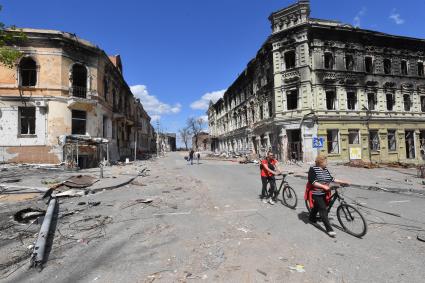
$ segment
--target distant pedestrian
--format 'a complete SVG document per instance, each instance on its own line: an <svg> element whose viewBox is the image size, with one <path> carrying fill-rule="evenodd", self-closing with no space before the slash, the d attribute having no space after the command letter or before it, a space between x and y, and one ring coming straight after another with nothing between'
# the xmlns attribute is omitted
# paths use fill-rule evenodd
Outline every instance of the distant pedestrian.
<svg viewBox="0 0 425 283"><path fill-rule="evenodd" d="M189 151L189 156L190 164L193 165L194 151L192 148L190 152Z"/></svg>
<svg viewBox="0 0 425 283"><path fill-rule="evenodd" d="M196 156L197 158L197 163L199 166L200 162L200 152L197 152Z"/></svg>

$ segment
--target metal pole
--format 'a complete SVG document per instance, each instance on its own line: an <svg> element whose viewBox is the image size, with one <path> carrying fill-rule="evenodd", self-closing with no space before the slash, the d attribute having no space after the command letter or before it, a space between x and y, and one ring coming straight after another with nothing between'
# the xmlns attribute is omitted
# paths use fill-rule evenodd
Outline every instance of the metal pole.
<svg viewBox="0 0 425 283"><path fill-rule="evenodd" d="M78 140L76 146L77 148L77 156L76 154L77 158L76 162L77 161L76 163L77 165L77 170L79 166L79 149Z"/></svg>
<svg viewBox="0 0 425 283"><path fill-rule="evenodd" d="M106 144L107 150L107 163L109 163L109 143Z"/></svg>
<svg viewBox="0 0 425 283"><path fill-rule="evenodd" d="M33 267L40 266L40 268L43 262L45 253L46 244L49 233L52 220L54 212L55 212L56 204L56 198L51 198L49 202L48 208L38 235L38 237L34 247L32 259L32 265Z"/></svg>

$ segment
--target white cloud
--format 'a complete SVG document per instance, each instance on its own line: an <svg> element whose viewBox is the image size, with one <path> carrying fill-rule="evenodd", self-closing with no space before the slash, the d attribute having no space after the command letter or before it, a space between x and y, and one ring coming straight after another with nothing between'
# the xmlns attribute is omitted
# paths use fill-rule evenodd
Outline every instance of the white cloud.
<svg viewBox="0 0 425 283"><path fill-rule="evenodd" d="M355 16L353 20L353 23L355 27L360 27L361 25L361 21L362 17L366 14L367 9L364 7L362 7L362 8Z"/></svg>
<svg viewBox="0 0 425 283"><path fill-rule="evenodd" d="M400 25L404 23L406 21L400 17L402 16L397 12L396 13L396 9L393 9L389 17L389 19L393 20L396 23L394 24Z"/></svg>
<svg viewBox="0 0 425 283"><path fill-rule="evenodd" d="M195 110L207 110L209 106L210 101L212 101L214 103L221 98L222 98L226 90L225 89L223 90L215 91L206 93L198 100L191 103L190 107Z"/></svg>
<svg viewBox="0 0 425 283"><path fill-rule="evenodd" d="M208 122L208 116L207 115L203 115L198 118L201 119L206 123Z"/></svg>
<svg viewBox="0 0 425 283"><path fill-rule="evenodd" d="M176 103L175 105L171 105L160 101L156 96L150 95L145 85L135 85L130 87L131 90L136 98L139 98L144 108L148 113L151 117L152 121L159 120L161 117L161 115L168 114L176 114L180 112L182 107L180 103Z"/></svg>

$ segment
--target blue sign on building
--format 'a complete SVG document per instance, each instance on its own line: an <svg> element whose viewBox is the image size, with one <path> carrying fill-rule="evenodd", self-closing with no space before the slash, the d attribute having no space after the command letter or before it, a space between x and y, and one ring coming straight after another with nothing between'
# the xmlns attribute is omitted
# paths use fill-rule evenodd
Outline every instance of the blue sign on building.
<svg viewBox="0 0 425 283"><path fill-rule="evenodd" d="M322 137L314 137L313 140L313 148L323 148L324 144L324 138Z"/></svg>

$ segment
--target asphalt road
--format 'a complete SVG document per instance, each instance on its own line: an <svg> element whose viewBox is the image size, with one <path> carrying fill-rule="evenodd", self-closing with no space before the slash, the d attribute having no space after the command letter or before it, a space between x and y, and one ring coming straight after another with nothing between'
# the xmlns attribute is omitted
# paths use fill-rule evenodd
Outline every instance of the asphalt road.
<svg viewBox="0 0 425 283"><path fill-rule="evenodd" d="M348 188L343 191L348 202L356 201L362 205L361 210L369 223L367 235L361 239L351 236L336 228L337 236L333 239L308 222L303 200L305 180L289 176L289 182L296 190L299 198L297 208L292 210L278 203L274 206L260 202L258 198L261 185L258 167L251 164L244 165L225 161L201 161L200 165L187 165L180 153L174 153L155 161L146 163L151 170L149 177L139 179L137 184L62 203L60 209L72 211L79 201L102 201L99 206L87 208L77 214L59 220L52 249L45 269L41 272L20 268L5 280L12 282L423 282L425 275L425 243L417 240L417 235L425 231L425 199L417 196ZM136 201L142 198L153 198L152 204L141 204ZM331 215L333 224L338 224L335 215Z"/></svg>

